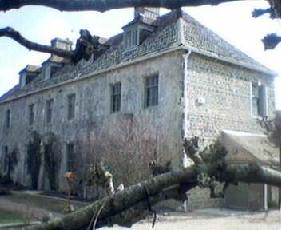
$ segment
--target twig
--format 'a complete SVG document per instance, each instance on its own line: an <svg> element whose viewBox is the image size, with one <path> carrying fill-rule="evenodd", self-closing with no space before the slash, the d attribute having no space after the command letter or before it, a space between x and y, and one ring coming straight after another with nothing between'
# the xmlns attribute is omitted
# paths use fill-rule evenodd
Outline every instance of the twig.
<svg viewBox="0 0 281 230"><path fill-rule="evenodd" d="M87 230L91 230L92 227L92 230L93 230L97 229L95 227L97 223L98 217L99 217L101 212L104 207L106 202L105 201L107 200L104 200L101 206L95 216L93 216L87 229Z"/></svg>

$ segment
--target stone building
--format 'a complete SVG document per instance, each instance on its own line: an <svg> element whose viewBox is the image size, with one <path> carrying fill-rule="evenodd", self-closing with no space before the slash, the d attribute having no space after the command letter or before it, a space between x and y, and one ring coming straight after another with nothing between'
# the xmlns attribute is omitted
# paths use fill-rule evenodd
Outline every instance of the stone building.
<svg viewBox="0 0 281 230"><path fill-rule="evenodd" d="M143 139L127 151L134 152L138 146L150 148L148 158L139 158L145 161L157 158L160 163L172 160L173 167L179 167L182 156L182 141L184 137L200 136L203 145L207 145L219 137L224 130L248 133L262 133L258 120L271 117L275 108L274 99L273 73L269 70L228 43L184 12L178 9L160 17L158 9L148 8L136 8L134 20L123 27L124 32L104 41L109 48L100 56L96 58L94 54L89 61L83 60L74 65L67 60L53 55L40 66L28 66L20 72L20 83L0 98L0 141L2 150L0 154L2 175L10 171L12 180L35 189L64 191L65 185L64 172L84 168L95 158L96 141L102 137L109 141L108 145L112 147L111 137L121 137L124 130L138 129L140 133L134 135ZM208 201L205 189L191 194L190 207L194 208L204 206L223 205L222 199ZM51 45L70 50L72 45L69 40L54 39ZM122 151L117 155L109 155L113 162L120 160L126 165L131 163L127 158L123 159ZM12 152L16 155L12 169L6 162ZM149 169L137 168L144 171ZM107 150L101 147L102 151Z"/></svg>

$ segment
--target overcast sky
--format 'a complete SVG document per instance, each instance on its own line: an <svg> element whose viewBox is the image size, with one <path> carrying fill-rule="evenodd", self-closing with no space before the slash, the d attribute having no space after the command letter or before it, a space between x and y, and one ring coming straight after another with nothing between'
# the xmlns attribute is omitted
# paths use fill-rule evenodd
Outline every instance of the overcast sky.
<svg viewBox="0 0 281 230"><path fill-rule="evenodd" d="M264 16L257 19L250 17L254 8L268 8L267 1L258 1L249 1L223 4L218 6L208 6L189 8L184 8L185 11L241 50L261 63L275 71L281 76L281 43L276 49L264 52L261 40L267 33L276 33L281 35L281 20L271 20L268 16ZM79 35L80 28L87 29L93 34L104 37L109 37L122 31L121 27L133 18L133 9L117 10L113 10L105 13L87 12L63 13L49 8L35 6L37 7L25 7L19 10L13 10L6 13L0 13L0 28L10 26L21 32L24 36L31 40L44 44L48 44L53 37L70 38L74 43ZM40 65L48 56L37 52L29 51L10 39L6 38L0 38L0 95L1 95L18 83L18 72L28 64ZM281 81L279 77L276 81L276 90L277 108L281 109Z"/></svg>

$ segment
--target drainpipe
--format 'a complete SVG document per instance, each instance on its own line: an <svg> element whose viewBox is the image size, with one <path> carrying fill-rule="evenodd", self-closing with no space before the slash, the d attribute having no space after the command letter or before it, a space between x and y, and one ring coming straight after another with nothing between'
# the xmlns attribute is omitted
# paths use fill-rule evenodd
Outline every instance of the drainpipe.
<svg viewBox="0 0 281 230"><path fill-rule="evenodd" d="M268 209L268 185L266 184L264 184L264 209L267 213Z"/></svg>
<svg viewBox="0 0 281 230"><path fill-rule="evenodd" d="M184 78L183 85L184 83L183 90L183 111L184 115L183 126L183 138L187 138L188 134L189 124L187 110L188 112L188 88L189 84L188 73L188 63L190 55L193 52L189 49L186 51L188 52L183 55L184 61ZM190 164L190 162L186 154L184 149L183 148L182 163L183 168L187 168ZM187 212L187 207L188 203L186 199L184 202L184 212Z"/></svg>
<svg viewBox="0 0 281 230"><path fill-rule="evenodd" d="M189 49L186 51L188 52L183 55L184 59L184 95L183 93L184 101L184 134L184 138L187 138L188 134L189 123L187 113L189 105L188 96L189 77L188 74L188 63L190 55L193 52Z"/></svg>

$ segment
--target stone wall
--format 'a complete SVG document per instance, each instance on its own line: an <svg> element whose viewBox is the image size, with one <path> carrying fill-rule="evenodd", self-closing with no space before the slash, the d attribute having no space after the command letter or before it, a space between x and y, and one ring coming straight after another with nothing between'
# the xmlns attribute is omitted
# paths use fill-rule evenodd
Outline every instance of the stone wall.
<svg viewBox="0 0 281 230"><path fill-rule="evenodd" d="M225 129L227 130L240 131L255 133L259 133L263 132L259 124L260 118L252 117L251 105L252 107L251 88L252 82L264 84L269 88L269 115L272 116L275 109L274 87L273 78L263 74L243 68L229 64L220 62L197 54L191 54L188 59L187 80L188 80L187 87L188 98L187 114L188 124L187 133L189 137L198 136L202 139L201 143L203 146L211 143L219 136L221 131ZM209 200L209 191L196 189L190 196L190 207L194 208L215 206L219 205L223 205L223 200Z"/></svg>
<svg viewBox="0 0 281 230"><path fill-rule="evenodd" d="M25 185L30 185L30 177L27 172L26 159L27 145L31 138L30 136L32 131L36 131L43 137L50 133L54 134L59 144L58 150L62 153L61 165L59 175L59 189L63 190L65 185L63 175L66 169L66 143L74 142L76 146L77 159L86 161L87 155L93 149L91 143L99 134L104 127L116 136L121 134L116 132L116 124L121 120L131 119L138 120L142 130L149 130L150 135L156 140L155 147L157 149L160 161L164 162L170 159L176 162L181 150L181 109L180 104L181 90L181 81L180 77L183 74L182 65L177 64L182 62L182 57L179 51L167 54L141 62L133 64L97 75L83 79L78 79L70 83L64 84L10 101L5 103L0 103L0 127L1 147L7 145L10 149L17 147L19 151L19 161L18 166L13 176L16 181ZM150 76L155 73L159 73L159 105L145 108L144 97L145 92L144 87L145 78ZM120 113L110 113L110 85L119 81L122 83L122 104ZM71 120L67 120L67 95L76 93L75 115L75 119ZM50 124L46 124L46 100L54 98L53 116ZM45 180L46 174L42 170L42 166L40 172L40 178L39 189L48 189L48 181ZM30 104L34 104L35 112L35 120L33 125L29 125L29 118L28 109ZM8 108L11 112L11 128L5 128L5 113ZM129 163L125 158L123 163Z"/></svg>

